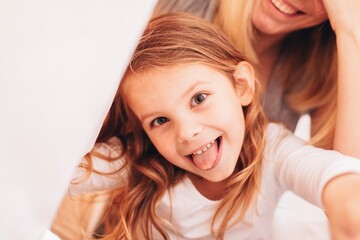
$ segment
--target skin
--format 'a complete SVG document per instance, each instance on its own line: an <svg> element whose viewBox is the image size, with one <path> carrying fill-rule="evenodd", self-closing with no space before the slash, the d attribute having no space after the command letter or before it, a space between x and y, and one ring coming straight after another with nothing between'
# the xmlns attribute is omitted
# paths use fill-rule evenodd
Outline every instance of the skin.
<svg viewBox="0 0 360 240"><path fill-rule="evenodd" d="M346 174L332 179L325 187L323 193L323 202L327 216L328 216L330 228L333 240L360 240L360 174Z"/></svg>
<svg viewBox="0 0 360 240"><path fill-rule="evenodd" d="M359 129L360 115L360 78L358 72L360 64L360 1L354 0L348 0L336 1L336 6L332 0L324 0L324 4L328 11L330 22L336 34L337 42L339 64L338 81L338 102L337 117L335 133L334 149L335 149L345 154L360 158L360 150L359 146L360 138L360 133Z"/></svg>
<svg viewBox="0 0 360 240"><path fill-rule="evenodd" d="M213 199L221 198L224 184L220 184L233 174L241 150L244 137L244 115L241 107L248 105L252 101L251 87L253 83L254 75L252 68L247 62L240 62L237 67L234 77L238 79L239 84L234 85L228 77L218 71L204 65L198 65L175 66L165 69L157 69L133 76L134 80L127 82L127 96L130 108L140 120L143 128L161 155L171 163L187 171L194 184L204 196ZM211 153L211 160L195 164L189 156L204 149L211 145L203 154ZM221 139L218 145L216 139Z"/></svg>

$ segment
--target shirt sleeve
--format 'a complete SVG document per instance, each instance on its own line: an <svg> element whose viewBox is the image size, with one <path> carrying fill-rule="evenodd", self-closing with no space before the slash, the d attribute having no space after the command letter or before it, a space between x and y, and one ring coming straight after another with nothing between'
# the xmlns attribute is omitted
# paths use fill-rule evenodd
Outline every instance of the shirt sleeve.
<svg viewBox="0 0 360 240"><path fill-rule="evenodd" d="M48 230L45 230L45 231L41 239L42 240L61 240L59 237L52 232Z"/></svg>
<svg viewBox="0 0 360 240"><path fill-rule="evenodd" d="M274 162L276 180L280 188L284 190L289 190L313 204L322 208L322 192L325 185L333 178L340 175L348 173L360 173L360 160L347 156L333 150L326 150L314 147L299 139L283 128L273 124L268 129L269 137L267 143L267 149L272 153L271 157Z"/></svg>

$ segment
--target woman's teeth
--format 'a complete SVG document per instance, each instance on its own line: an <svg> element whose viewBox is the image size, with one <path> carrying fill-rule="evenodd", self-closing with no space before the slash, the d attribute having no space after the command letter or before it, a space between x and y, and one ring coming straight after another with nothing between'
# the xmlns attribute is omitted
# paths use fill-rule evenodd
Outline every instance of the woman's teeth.
<svg viewBox="0 0 360 240"><path fill-rule="evenodd" d="M289 15L295 14L297 11L297 10L286 4L278 0L271 0L271 1L276 8L283 13Z"/></svg>
<svg viewBox="0 0 360 240"><path fill-rule="evenodd" d="M198 155L203 153L208 150L215 141L214 140L212 141L205 146L204 148L193 153L191 154L194 155Z"/></svg>

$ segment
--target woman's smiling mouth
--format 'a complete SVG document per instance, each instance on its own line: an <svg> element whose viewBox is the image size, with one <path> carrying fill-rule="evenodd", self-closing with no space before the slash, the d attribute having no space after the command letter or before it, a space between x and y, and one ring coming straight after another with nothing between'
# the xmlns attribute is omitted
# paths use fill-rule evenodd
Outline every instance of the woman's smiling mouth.
<svg viewBox="0 0 360 240"><path fill-rule="evenodd" d="M300 14L304 12L299 11L291 6L287 4L281 0L271 0L271 2L275 8L281 12L282 13L287 15L291 15Z"/></svg>

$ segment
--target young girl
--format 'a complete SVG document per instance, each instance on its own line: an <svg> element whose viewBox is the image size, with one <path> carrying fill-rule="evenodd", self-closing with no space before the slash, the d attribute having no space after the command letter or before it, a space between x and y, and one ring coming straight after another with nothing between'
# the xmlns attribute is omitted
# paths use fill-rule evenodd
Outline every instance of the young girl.
<svg viewBox="0 0 360 240"><path fill-rule="evenodd" d="M359 35L360 17L360 1L356 0L335 1L330 0L215 0L158 0L155 14L173 11L182 12L186 11L203 17L218 25L246 56L254 60L258 65L257 77L264 88L263 99L265 113L270 120L280 122L296 134L310 140L310 143L318 147L336 150L353 157L360 158L360 130L358 126L360 119L360 80L359 76L360 56L360 39ZM287 193L280 200L278 209L275 214L274 228L277 240L330 239L327 229L319 227L327 224L327 217L317 208L309 205L291 194ZM306 113L306 131L298 131L304 128L304 118L299 119L300 115Z"/></svg>
<svg viewBox="0 0 360 240"><path fill-rule="evenodd" d="M148 25L128 67L94 149L87 157L89 168L94 171L84 184L74 186L74 190L90 189L95 190L113 189L111 213L104 221L104 239L269 239L271 221L277 201L284 191L291 190L312 203L325 208L335 237L354 237L359 226L360 210L350 204L360 201L360 161L335 152L323 150L307 145L278 124L267 124L260 104L259 89L252 66L214 25L193 16L184 14L170 14L153 19ZM97 164L107 165L116 172L98 173Z"/></svg>

